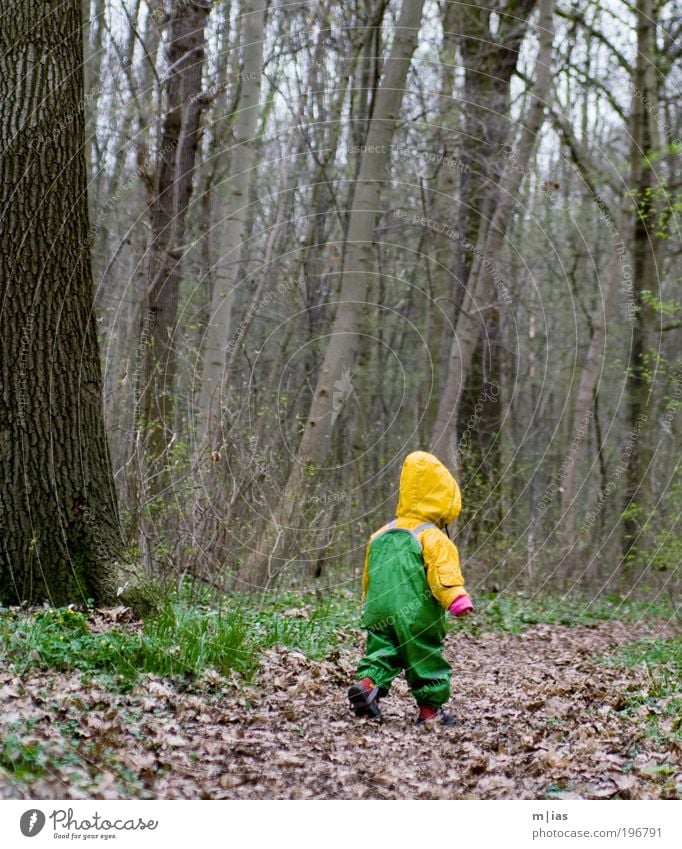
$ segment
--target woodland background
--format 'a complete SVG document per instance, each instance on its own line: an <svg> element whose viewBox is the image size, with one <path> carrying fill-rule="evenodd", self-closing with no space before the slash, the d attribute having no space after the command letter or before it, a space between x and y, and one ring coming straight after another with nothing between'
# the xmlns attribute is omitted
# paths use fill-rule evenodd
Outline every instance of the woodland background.
<svg viewBox="0 0 682 849"><path fill-rule="evenodd" d="M150 567L263 586L283 573L289 582L354 580L367 534L392 514L400 463L409 450L432 447L457 468L465 500L457 537L475 585L513 583L611 587L625 571L630 586L663 569L663 584L674 583L680 558L680 310L678 221L680 169L680 9L676 3L404 3L370 2L280 6L261 2L152 4L93 2L86 57L91 237L108 432L126 539ZM322 420L312 441L305 423Z"/></svg>
<svg viewBox="0 0 682 849"><path fill-rule="evenodd" d="M15 798L681 798L682 684L680 638L682 327L679 268L681 15L678 0L487 0L355 0L284 4L259 0L9 0L0 4L0 394L0 796ZM400 466L407 452L432 449L460 479L464 511L453 529L477 616L451 624L446 653L454 663L457 759L420 738L402 681L379 726L351 718L345 697L361 648L359 579L368 534L394 514Z"/></svg>

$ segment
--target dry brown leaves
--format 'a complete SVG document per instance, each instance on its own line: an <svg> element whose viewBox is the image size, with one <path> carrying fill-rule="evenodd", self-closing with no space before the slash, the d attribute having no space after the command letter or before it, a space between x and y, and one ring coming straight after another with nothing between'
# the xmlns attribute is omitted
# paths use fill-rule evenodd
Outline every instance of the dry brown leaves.
<svg viewBox="0 0 682 849"><path fill-rule="evenodd" d="M383 704L384 721L358 720L349 713L345 694L361 649L361 636L323 662L311 662L301 652L278 648L265 652L256 684L242 688L210 672L193 692L178 689L170 682L147 675L132 693L123 695L81 685L80 675L37 672L21 680L0 673L0 735L23 726L22 744L38 754L45 773L29 781L14 779L11 771L0 770L0 798L154 798L233 799L285 798L396 799L678 798L682 781L679 749L673 737L647 737L643 718L622 712L623 696L646 687L641 670L601 666L593 656L655 631L611 621L596 627L537 626L518 636L496 633L475 638L465 634L451 635L447 650L454 667L451 711L459 718L456 728L414 726L415 707L401 678ZM103 627L124 617L123 609L100 613Z"/></svg>

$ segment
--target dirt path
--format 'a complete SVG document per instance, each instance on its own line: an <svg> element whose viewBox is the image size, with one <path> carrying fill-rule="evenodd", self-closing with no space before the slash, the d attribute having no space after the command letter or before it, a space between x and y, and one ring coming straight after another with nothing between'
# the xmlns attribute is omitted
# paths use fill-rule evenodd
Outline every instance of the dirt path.
<svg viewBox="0 0 682 849"><path fill-rule="evenodd" d="M610 622L594 627L534 626L523 634L450 635L447 652L455 670L451 708L460 722L455 728L414 726L415 709L401 678L383 704L384 722L354 719L344 697L358 656L358 636L326 662L310 662L296 650L269 650L259 684L218 697L210 692L211 678L205 680L206 693L180 692L167 682L148 678L127 697L81 687L79 675L37 674L21 681L0 675L0 730L6 738L21 717L30 717L31 731L20 743L41 752L45 774L28 782L15 782L6 770L0 779L0 797L199 798L481 798L680 798L682 785L679 745L671 732L673 719L660 718L664 734L654 737L646 733L646 713L664 710L665 704L643 706L634 713L624 711L627 699L647 686L645 671L600 665L594 657L640 637L663 633L660 625L646 627Z"/></svg>

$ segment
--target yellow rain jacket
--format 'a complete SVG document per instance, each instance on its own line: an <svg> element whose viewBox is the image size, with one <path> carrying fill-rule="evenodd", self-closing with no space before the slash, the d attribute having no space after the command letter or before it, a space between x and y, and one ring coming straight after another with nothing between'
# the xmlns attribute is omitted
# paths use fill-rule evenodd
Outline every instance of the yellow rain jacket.
<svg viewBox="0 0 682 849"><path fill-rule="evenodd" d="M407 456L402 467L396 521L396 527L411 530L426 522L430 522L437 526L424 529L417 534L422 546L428 584L433 596L446 610L457 597L467 594L462 576L457 548L441 529L458 517L461 509L461 494L458 484L444 465L432 454L422 451L416 451ZM366 596L369 583L369 544L365 559L362 581L363 596ZM370 541L387 528L386 524L371 536Z"/></svg>

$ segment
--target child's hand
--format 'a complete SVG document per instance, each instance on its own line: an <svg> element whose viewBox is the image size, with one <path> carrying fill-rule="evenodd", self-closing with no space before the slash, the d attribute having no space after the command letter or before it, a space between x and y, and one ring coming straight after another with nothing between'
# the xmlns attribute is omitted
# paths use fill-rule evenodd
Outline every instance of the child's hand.
<svg viewBox="0 0 682 849"><path fill-rule="evenodd" d="M468 615L472 612L474 608L471 599L467 593L459 596L452 602L448 608L448 611L454 616L458 617Z"/></svg>

